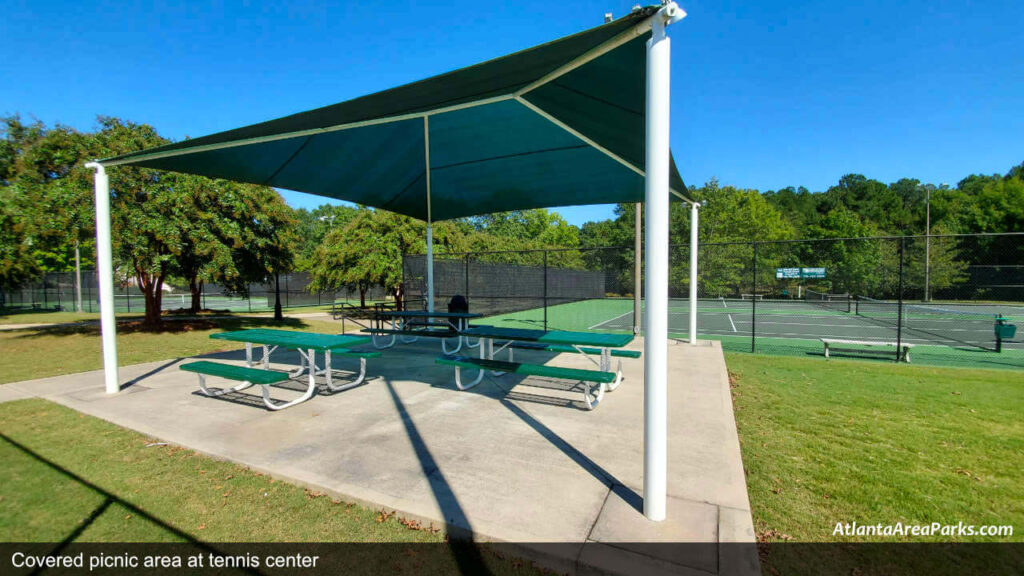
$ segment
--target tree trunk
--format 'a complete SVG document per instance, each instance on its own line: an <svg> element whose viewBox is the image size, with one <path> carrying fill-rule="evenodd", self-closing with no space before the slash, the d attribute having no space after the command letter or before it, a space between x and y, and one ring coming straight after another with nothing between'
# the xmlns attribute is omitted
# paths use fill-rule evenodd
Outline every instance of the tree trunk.
<svg viewBox="0 0 1024 576"><path fill-rule="evenodd" d="M160 275L154 275L137 269L136 279L139 287L143 294L145 303L145 312L143 326L149 329L159 328L161 320L163 276L164 267L161 267L162 271Z"/></svg>
<svg viewBox="0 0 1024 576"><path fill-rule="evenodd" d="M283 316L280 297L280 290L279 275L275 272L275 295L274 318L275 321L283 321Z"/></svg>
<svg viewBox="0 0 1024 576"><path fill-rule="evenodd" d="M76 312L80 313L83 311L82 302L81 272L80 259L80 251L79 242L76 236L75 245L75 282Z"/></svg>
<svg viewBox="0 0 1024 576"><path fill-rule="evenodd" d="M202 282L198 280L196 276L189 279L189 286L191 297L191 305L190 309L191 313L196 314L200 312L201 308Z"/></svg>
<svg viewBox="0 0 1024 576"><path fill-rule="evenodd" d="M367 288L364 286L359 286L360 298L360 307L365 309L366 305L366 296Z"/></svg>
<svg viewBox="0 0 1024 576"><path fill-rule="evenodd" d="M396 310L402 311L406 308L404 306L403 289L403 285L400 283L392 289L392 293L395 300Z"/></svg>

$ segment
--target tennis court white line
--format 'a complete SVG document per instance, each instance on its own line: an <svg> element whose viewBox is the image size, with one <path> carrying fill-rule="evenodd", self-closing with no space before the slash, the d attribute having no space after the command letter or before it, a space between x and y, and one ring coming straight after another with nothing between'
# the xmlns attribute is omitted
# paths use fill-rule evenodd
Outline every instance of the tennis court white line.
<svg viewBox="0 0 1024 576"><path fill-rule="evenodd" d="M630 314L632 314L632 309L620 315L610 319L600 322L599 323L589 327L588 330L592 330L601 326L608 323L612 322Z"/></svg>
<svg viewBox="0 0 1024 576"><path fill-rule="evenodd" d="M817 323L807 323L785 322L758 320L757 326L770 325L795 326L826 327L863 329L870 326L842 324L838 325ZM971 332L976 333L983 331L979 329L970 329L940 328L945 332ZM922 328L918 327L905 325L903 329L918 330L924 330L930 328L926 326ZM894 323L892 326L880 326L881 328L895 330L896 327ZM742 319L738 322L743 323L751 324L752 321Z"/></svg>
<svg viewBox="0 0 1024 576"><path fill-rule="evenodd" d="M732 327L733 332L738 332L735 322L733 321L732 314L727 314L728 318Z"/></svg>

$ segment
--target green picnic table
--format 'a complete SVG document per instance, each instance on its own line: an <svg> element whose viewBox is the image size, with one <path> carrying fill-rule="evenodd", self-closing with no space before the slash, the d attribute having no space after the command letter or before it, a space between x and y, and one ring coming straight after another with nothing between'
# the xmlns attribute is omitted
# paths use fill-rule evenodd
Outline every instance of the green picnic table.
<svg viewBox="0 0 1024 576"><path fill-rule="evenodd" d="M327 387L334 392L344 390L360 385L366 378L366 359L380 356L380 352L368 352L349 350L352 347L370 343L369 337L267 329L251 329L212 334L209 338L245 343L247 369L230 370L228 365L209 366L216 363L196 363L183 369L209 375L244 381L250 385L254 383L264 386L264 401L272 410L279 410L305 401L312 397L316 390L315 376L325 375ZM282 404L273 403L267 394L267 386L279 380L301 377L304 373L308 374L308 388L301 398ZM336 386L333 380L332 355L337 356L358 358L360 362L360 371L354 380ZM270 354L278 348L297 350L300 355L300 366L292 372L270 371ZM261 345L263 349L261 363L264 371L269 371L288 377L277 379L254 376L253 345ZM316 365L316 352L324 354L324 362L322 370ZM208 391L201 379L201 385L208 395L220 395ZM245 385L232 390L243 389Z"/></svg>
<svg viewBox="0 0 1024 576"><path fill-rule="evenodd" d="M374 325L363 331L372 335L374 346L379 349L389 348L395 344L396 337L406 344L414 342L421 336L440 338L443 352L454 355L464 344L468 347L478 346L469 344L468 339L462 336L462 332L469 327L469 321L483 316L479 313L414 310L390 310L376 312L374 319ZM455 338L457 343L454 349L449 350L446 343L447 338ZM377 339L382 336L390 336L390 340L385 340L386 344L380 344ZM386 320L390 322L390 329L385 326Z"/></svg>
<svg viewBox="0 0 1024 576"><path fill-rule="evenodd" d="M461 331L464 337L475 337L480 339L480 355L479 359L448 354L437 359L438 364L456 366L456 386L463 391L478 385L487 370L498 376L507 373L541 376L580 381L586 384L583 391L586 407L591 410L601 401L606 390L613 391L622 381L621 360L613 373L611 363L612 349L625 347L635 338L632 334L623 334L592 332L553 331L485 326L479 326ZM571 350L589 357L596 350L601 360L595 363L599 370L583 370L514 362L513 353L516 343L527 343L535 345L529 347L561 352ZM472 368L480 371L475 379L464 386L461 380L460 368ZM508 362L495 360L495 353L508 349ZM638 357L640 355L624 350L622 356ZM505 342L495 349L494 341Z"/></svg>

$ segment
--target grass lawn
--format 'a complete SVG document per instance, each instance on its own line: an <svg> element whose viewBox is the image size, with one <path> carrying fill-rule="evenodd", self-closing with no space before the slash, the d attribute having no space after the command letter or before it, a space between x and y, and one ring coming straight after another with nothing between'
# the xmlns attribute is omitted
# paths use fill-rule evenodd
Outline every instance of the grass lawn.
<svg viewBox="0 0 1024 576"><path fill-rule="evenodd" d="M897 365L892 363L796 358L728 353L727 362L733 382L733 397L755 527L760 541L774 542L882 541L886 542L971 541L1024 542L1024 391L1019 372ZM1013 537L856 537L832 536L837 522L865 524L963 524L1015 526ZM804 566L823 560L831 573L847 573L865 564L843 555L843 547L768 547L780 553L766 563L788 573L785 567ZM982 567L992 560L991 549L974 550ZM1018 567L1023 560L1020 549L1002 549L1015 555ZM852 563L835 572L836 563ZM884 549L895 554L906 549Z"/></svg>
<svg viewBox="0 0 1024 576"><path fill-rule="evenodd" d="M1024 398L1019 372L922 367L866 362L729 354L726 359L734 381L734 403L757 532L773 539L786 535L800 541L835 541L832 532L836 522L928 524L932 523L1011 524L1017 527L1012 541L1024 541Z"/></svg>
<svg viewBox="0 0 1024 576"><path fill-rule="evenodd" d="M4 486L0 504L0 540L18 542L191 542L379 542L440 543L446 539L438 530L363 507L340 502L235 465L172 446L148 446L155 441L137 433L43 400L34 399L0 404L0 486ZM375 567L383 573L456 573L461 567L447 546L420 547L403 560ZM539 573L474 547L476 559L494 574Z"/></svg>
<svg viewBox="0 0 1024 576"><path fill-rule="evenodd" d="M120 323L118 327L118 356L120 366L242 348L244 344L210 339L210 334L221 331L263 327L340 333L341 322L287 318L279 324L269 317L237 316L229 318L213 318L196 321L165 321L164 332L142 332L136 325ZM24 380L99 369L102 365L101 341L97 324L0 331L0 384Z"/></svg>

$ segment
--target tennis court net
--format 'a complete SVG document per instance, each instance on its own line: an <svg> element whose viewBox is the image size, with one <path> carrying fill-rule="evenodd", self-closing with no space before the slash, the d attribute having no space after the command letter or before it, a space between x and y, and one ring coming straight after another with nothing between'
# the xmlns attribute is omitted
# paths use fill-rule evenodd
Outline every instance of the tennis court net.
<svg viewBox="0 0 1024 576"><path fill-rule="evenodd" d="M859 295L856 300L856 314L867 319L894 327L898 327L902 319L902 328L911 332L920 338L949 346L963 345L989 350L996 350L994 327L998 313L974 311L967 309L968 304L957 307L942 307L918 304L902 304L902 316L900 312L900 303L877 300Z"/></svg>
<svg viewBox="0 0 1024 576"><path fill-rule="evenodd" d="M841 294L833 294L823 293L812 290L805 290L804 295L805 301L816 306L836 311L849 313L851 310L851 298L849 293Z"/></svg>

